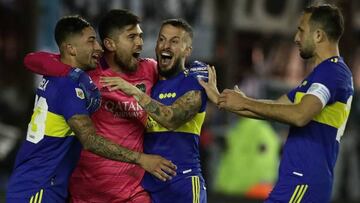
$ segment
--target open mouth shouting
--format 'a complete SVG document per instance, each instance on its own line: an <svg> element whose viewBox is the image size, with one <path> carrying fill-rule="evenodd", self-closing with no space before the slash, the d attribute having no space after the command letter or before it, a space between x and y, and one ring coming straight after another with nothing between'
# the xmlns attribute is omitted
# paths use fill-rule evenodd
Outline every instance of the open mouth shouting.
<svg viewBox="0 0 360 203"><path fill-rule="evenodd" d="M135 52L131 55L136 59L138 59L140 55L140 52Z"/></svg>
<svg viewBox="0 0 360 203"><path fill-rule="evenodd" d="M98 63L102 55L100 52L96 52L92 54L91 57L96 63Z"/></svg>
<svg viewBox="0 0 360 203"><path fill-rule="evenodd" d="M169 66L171 63L173 58L173 54L171 52L167 52L163 51L164 52L161 52L159 59L160 59L159 62L160 65L163 66Z"/></svg>

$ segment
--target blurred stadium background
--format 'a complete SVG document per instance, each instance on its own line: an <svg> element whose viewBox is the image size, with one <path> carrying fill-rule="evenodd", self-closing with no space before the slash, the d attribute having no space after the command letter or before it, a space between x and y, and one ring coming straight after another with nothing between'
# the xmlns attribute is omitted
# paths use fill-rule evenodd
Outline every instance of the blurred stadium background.
<svg viewBox="0 0 360 203"><path fill-rule="evenodd" d="M294 0L106 0L0 0L0 161L0 202L4 202L7 181L12 168L17 150L26 133L26 128L31 114L34 97L34 90L40 77L24 69L22 61L25 54L37 50L58 51L52 34L56 22L61 16L71 14L80 14L90 21L95 27L103 14L113 8L129 9L143 18L142 27L144 34L144 42L143 57L154 57L154 49L158 30L162 20L168 18L181 17L187 20L195 29L194 47L191 60L201 60L216 66L217 70L219 89L231 88L236 84L249 95L258 98L276 98L298 84L310 70L298 55L298 51L293 42L297 21L303 7L311 3L327 2L337 4L343 11L346 23L344 36L341 41L341 54L353 71L356 94L354 99L350 117L345 134L342 139L341 148L335 172L335 179L332 202L350 203L360 202L360 134L359 124L360 104L358 99L360 84L360 0L330 0L326 1ZM271 188L276 178L278 164L282 144L286 138L288 127L277 123L243 119L220 110L209 104L201 138L201 146L202 164L207 185L209 203L261 202Z"/></svg>

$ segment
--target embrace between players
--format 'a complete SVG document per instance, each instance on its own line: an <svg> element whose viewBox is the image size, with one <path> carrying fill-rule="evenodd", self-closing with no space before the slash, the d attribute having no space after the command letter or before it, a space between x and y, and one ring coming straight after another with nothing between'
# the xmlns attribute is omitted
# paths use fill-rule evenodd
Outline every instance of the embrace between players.
<svg viewBox="0 0 360 203"><path fill-rule="evenodd" d="M193 32L191 26L182 19L169 19L162 22L155 49L157 59L139 58L143 43L140 21L137 16L126 10L112 10L103 17L99 25L99 32L102 48L97 41L95 31L87 21L77 16L68 16L59 20L55 29L55 38L60 50L60 55L43 52L29 53L25 59L25 65L29 70L45 75L37 90L34 111L29 125L26 139L18 154L7 192L7 202L132 202L136 203L157 202L207 202L205 182L201 174L199 154L199 139L201 127L204 120L207 98L222 108L243 116L261 119L271 119L290 124L291 126L281 162L278 181L266 202L329 202L331 191L334 167L339 145L350 109L353 92L351 73L339 54L338 43L343 31L343 18L338 8L329 5L307 7L301 17L295 40L304 59L312 59L315 69L301 85L275 101L251 99L238 89L226 89L220 94L217 89L215 68L197 61L185 68L185 60L190 56L192 49Z"/></svg>

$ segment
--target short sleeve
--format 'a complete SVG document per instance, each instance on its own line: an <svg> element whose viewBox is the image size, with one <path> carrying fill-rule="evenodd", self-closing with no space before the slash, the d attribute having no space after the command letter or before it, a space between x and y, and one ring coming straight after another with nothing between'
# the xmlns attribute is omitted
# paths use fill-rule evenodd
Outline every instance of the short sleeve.
<svg viewBox="0 0 360 203"><path fill-rule="evenodd" d="M78 114L79 115L89 115L89 113L87 109L86 108L86 102L85 95L82 89L72 81L68 80L65 84L63 84L62 88L59 92L59 97L58 101L59 105L59 110L66 120L70 119L73 116Z"/></svg>
<svg viewBox="0 0 360 203"><path fill-rule="evenodd" d="M338 75L337 77L338 72L336 70L340 67L332 67L337 65L331 62L326 62L315 68L311 83L313 84L315 83L325 86L322 88L326 88L328 90L327 94L329 94L328 97L330 102L335 100L335 98L337 87L337 81Z"/></svg>
<svg viewBox="0 0 360 203"><path fill-rule="evenodd" d="M207 100L207 95L203 87L201 86L196 78L196 77L189 76L187 77L186 78L186 84L188 88L188 91L196 90L197 91L201 91L201 95L202 103L200 111L201 112L205 111Z"/></svg>

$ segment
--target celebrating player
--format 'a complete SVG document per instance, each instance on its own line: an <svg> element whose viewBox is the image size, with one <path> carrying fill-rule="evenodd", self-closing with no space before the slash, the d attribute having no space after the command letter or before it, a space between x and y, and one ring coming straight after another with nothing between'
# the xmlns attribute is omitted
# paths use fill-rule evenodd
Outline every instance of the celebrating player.
<svg viewBox="0 0 360 203"><path fill-rule="evenodd" d="M339 54L338 43L343 31L343 16L337 7L329 5L307 7L301 17L295 38L295 42L299 48L302 59L310 59L314 64L314 68L311 74L302 81L300 85L285 95L274 101L257 100L248 97L238 89L232 90L224 90L220 95L216 87L215 69L211 69L209 73L209 83L200 81L213 102L217 103L220 107L243 116L257 118L272 119L292 125L285 144L280 165L278 181L266 202L288 202L292 203L299 202L330 202L333 179L333 172L339 148L340 139L343 134L351 106L352 97L354 92L351 72Z"/></svg>
<svg viewBox="0 0 360 203"><path fill-rule="evenodd" d="M81 68L71 70L70 77L44 77L37 90L33 115L29 124L26 139L18 153L14 169L9 184L7 194L7 202L13 203L31 202L35 203L48 202L66 202L69 178L80 156L81 146L95 154L106 157L112 160L138 164L161 175L161 171L169 169L170 174L174 164L158 156L147 155L124 148L97 134L89 116L89 109L96 110L98 106L90 107L98 102L88 104L83 91L79 85L76 76L89 77L81 70L88 70L96 68L99 59L102 53L102 49L96 39L95 31L87 21L77 16L69 16L59 20L55 29L55 38L61 52L61 62L70 66ZM88 87L92 86L91 91L98 91L95 85L91 84L90 78Z"/></svg>
<svg viewBox="0 0 360 203"><path fill-rule="evenodd" d="M185 68L185 60L191 54L192 48L193 31L190 25L182 19L171 19L163 21L158 37L156 47L156 53L158 65L159 76L159 80L153 88L151 97L144 93L138 88L118 77L107 77L100 79L105 86L109 86L111 90L121 90L128 94L133 96L146 111L149 115L144 143L144 152L157 154L167 158L177 165L177 175L169 181L163 182L160 181L150 174L146 173L142 182L143 186L150 194L153 203L177 202L186 203L199 202L204 203L207 201L205 183L201 173L199 147L199 140L200 132L205 116L205 112L207 97L205 91L200 85L197 80L198 77L202 77L207 68L205 64L197 63L188 69Z"/></svg>

